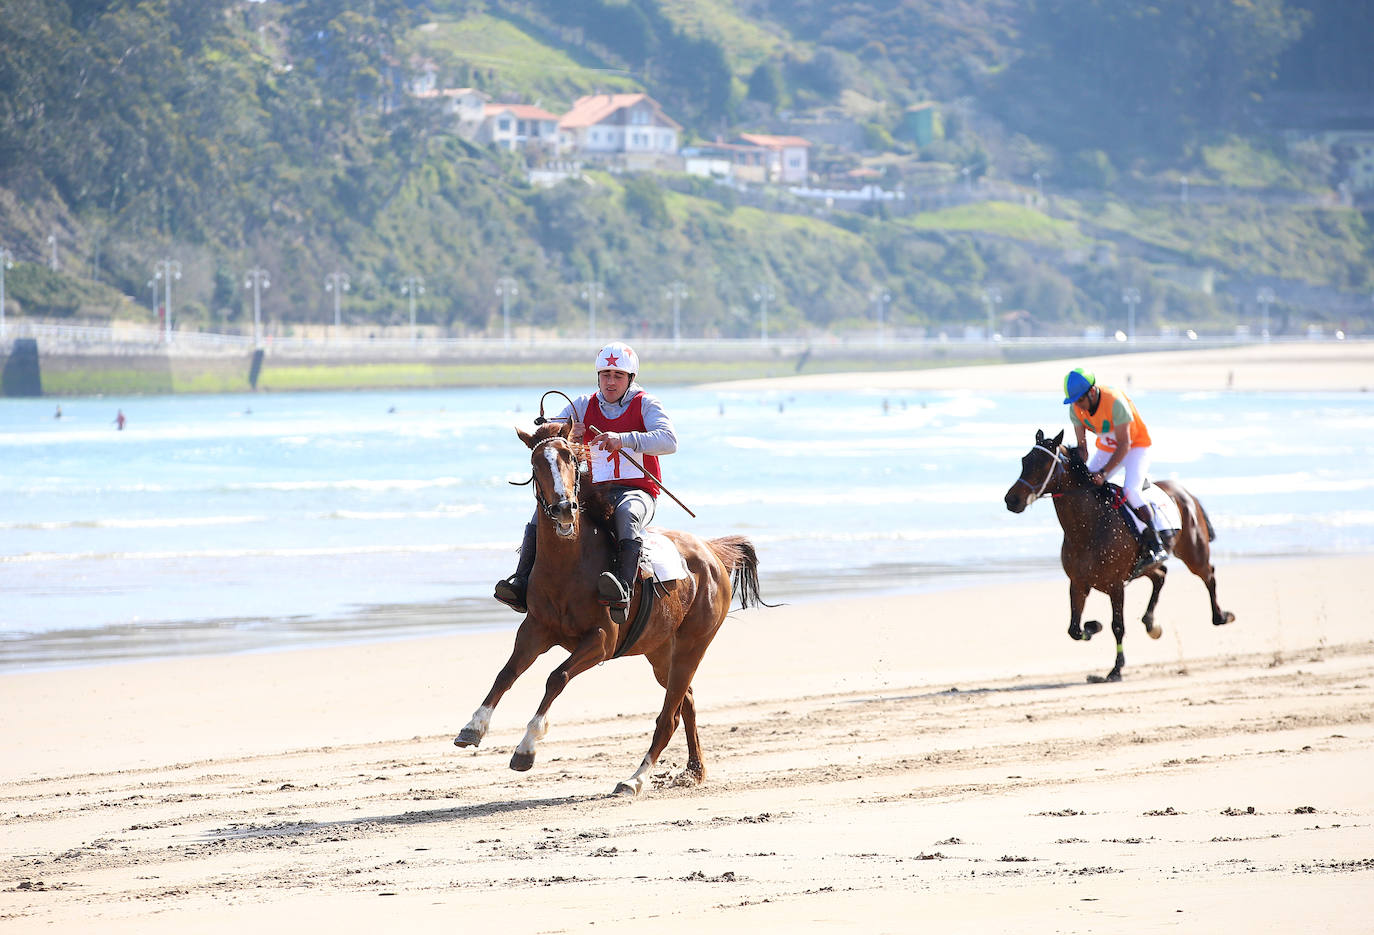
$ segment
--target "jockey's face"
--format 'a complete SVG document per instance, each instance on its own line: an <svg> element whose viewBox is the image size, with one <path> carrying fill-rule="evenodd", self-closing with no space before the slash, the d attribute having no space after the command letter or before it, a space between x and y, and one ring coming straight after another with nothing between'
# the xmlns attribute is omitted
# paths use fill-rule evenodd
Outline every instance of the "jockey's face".
<svg viewBox="0 0 1374 935"><path fill-rule="evenodd" d="M625 372L617 370L603 370L598 372L599 391L606 401L612 403L618 403L627 391L631 381L631 375Z"/></svg>

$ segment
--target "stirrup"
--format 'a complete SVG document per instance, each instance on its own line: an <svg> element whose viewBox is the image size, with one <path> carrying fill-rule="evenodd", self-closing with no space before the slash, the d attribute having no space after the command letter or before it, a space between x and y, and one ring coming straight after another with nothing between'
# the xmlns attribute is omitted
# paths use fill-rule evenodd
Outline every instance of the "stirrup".
<svg viewBox="0 0 1374 935"><path fill-rule="evenodd" d="M597 582L598 598L601 604L608 607L610 617L612 621L619 625L624 625L628 618L628 607L632 592L633 583L628 590L614 573L608 571L602 573Z"/></svg>
<svg viewBox="0 0 1374 935"><path fill-rule="evenodd" d="M1168 559L1168 553L1164 550L1154 551L1143 547L1138 553L1135 564L1128 576L1129 581L1162 564Z"/></svg>
<svg viewBox="0 0 1374 935"><path fill-rule="evenodd" d="M527 597L528 580L516 574L498 582L495 587L493 596L499 601L510 607L518 613L527 613L526 601Z"/></svg>

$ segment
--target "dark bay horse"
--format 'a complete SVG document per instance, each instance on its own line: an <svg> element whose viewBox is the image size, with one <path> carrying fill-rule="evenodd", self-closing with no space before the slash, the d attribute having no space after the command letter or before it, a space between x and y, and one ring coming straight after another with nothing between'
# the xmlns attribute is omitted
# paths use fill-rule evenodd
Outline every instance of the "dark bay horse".
<svg viewBox="0 0 1374 935"><path fill-rule="evenodd" d="M1035 446L1021 459L1021 474L1003 498L1009 511L1020 513L1041 496L1051 495L1063 533L1061 563L1070 580L1071 621L1067 632L1073 640L1087 640L1103 628L1096 620L1080 624L1087 595L1095 589L1109 596L1112 609L1111 629L1116 638L1115 665L1105 677L1089 676L1089 681L1119 682L1124 664L1124 590L1137 555L1138 541L1105 487L1097 487L1076 451L1062 447L1064 431L1050 440L1037 430ZM1233 622L1234 614L1222 611L1217 603L1215 573L1210 560L1210 543L1216 535L1201 503L1179 484L1169 481L1154 482L1177 504L1183 524L1172 544L1173 553L1207 585L1214 626ZM1140 575L1150 579L1153 588L1143 620L1147 633L1156 640L1163 630L1154 624L1154 611L1168 569L1161 563Z"/></svg>
<svg viewBox="0 0 1374 935"><path fill-rule="evenodd" d="M705 778L691 684L701 659L724 620L736 592L743 608L760 603L756 553L750 540L736 536L705 540L686 532L664 531L685 559L688 577L661 583L653 611L632 645L622 646L643 599L643 582L632 598L625 626L617 625L597 597L596 578L609 566L614 536L596 520L608 520L611 508L591 482L584 449L570 442L571 423L546 422L532 434L516 429L520 439L530 448L534 491L539 505L535 562L529 579L526 616L517 630L513 651L484 700L454 741L460 747L477 746L487 731L494 708L520 675L542 654L557 645L571 653L548 677L543 698L510 760L510 768L523 772L534 765L536 743L547 733L549 708L573 677L620 654L645 656L665 694L648 753L630 778L616 786L614 793L636 795L682 720L689 760L676 782L698 784Z"/></svg>

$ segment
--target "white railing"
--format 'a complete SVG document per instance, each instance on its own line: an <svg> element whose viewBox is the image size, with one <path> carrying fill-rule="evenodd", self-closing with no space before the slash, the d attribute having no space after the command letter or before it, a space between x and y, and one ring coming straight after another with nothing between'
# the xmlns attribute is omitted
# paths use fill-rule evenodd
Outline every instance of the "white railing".
<svg viewBox="0 0 1374 935"><path fill-rule="evenodd" d="M958 334L938 333L931 335L859 333L759 338L674 338L659 336L633 339L636 344L653 347L658 354L677 349L695 356L707 351L725 356L756 355L762 350L779 355L806 351L827 352L851 350L894 354L941 347L958 348L966 355L984 348L996 354L1004 347L1042 348L1054 346L1118 351L1175 349L1269 343L1264 339L1242 333L1190 337L1184 334L1137 335L1134 341L1122 341L1111 334L1043 337L998 337L990 342L979 329L958 329ZM582 353L595 343L588 337L542 337L506 340L499 337L292 337L270 336L261 341L265 351L324 356L355 356L371 353L424 356L506 354L523 357L543 352ZM0 339L7 343L16 338L38 338L44 351L104 349L112 353L243 353L253 349L253 339L247 335L183 331L172 332L170 345L161 329L149 326L93 326L41 323L6 321ZM1272 344L1343 339L1342 335L1310 334L1272 339Z"/></svg>

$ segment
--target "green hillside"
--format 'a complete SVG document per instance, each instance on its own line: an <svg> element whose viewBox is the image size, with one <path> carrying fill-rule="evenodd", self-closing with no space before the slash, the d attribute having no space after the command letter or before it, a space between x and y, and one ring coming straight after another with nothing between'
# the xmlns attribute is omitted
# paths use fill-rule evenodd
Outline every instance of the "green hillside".
<svg viewBox="0 0 1374 935"><path fill-rule="evenodd" d="M914 334L959 333L986 320L985 291L995 286L1003 313L1022 309L1040 334L1120 327L1122 287L1141 289L1140 328L1189 327L1222 334L1253 320L1256 289L1276 290L1275 319L1291 331L1313 324L1370 330L1374 243L1368 210L1342 202L1343 154L1310 142L1291 147L1253 112L1291 73L1302 88L1348 92L1369 78L1333 21L1364 16L1333 2L1169 3L1111 11L1084 0L976 3L971 0L913 0L899 5L768 0L309 0L19 0L0 19L0 243L14 258L6 279L7 319L151 321L154 266L174 259L177 326L245 331L253 315L243 272L257 266L270 271L261 314L279 335L333 321L327 274L348 273L344 322L366 327L406 324L412 295L400 286L422 276L416 318L457 337L500 333L499 278L520 284L512 316L549 334L584 334L588 312L582 283L602 283L601 329L664 335L672 328L665 287L685 283L684 320L690 335L753 337L768 292L770 334L873 333L875 289L891 295L885 322ZM625 174L595 170L548 188L531 184L529 159L462 140L442 112L406 91L426 71L443 87L478 87L497 101L535 103L558 114L586 93L646 91L697 141L742 131L792 133L849 120L861 146L817 142L811 157L818 187L853 185L849 169L907 199L836 207L771 190L740 190L672 172ZM918 144L901 123L906 105L934 100L940 115L934 138ZM1181 45L1163 18L1198 33ZM1312 65L1324 55L1349 63L1342 70Z"/></svg>

